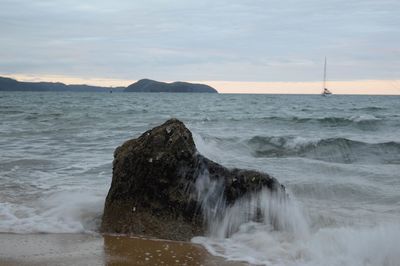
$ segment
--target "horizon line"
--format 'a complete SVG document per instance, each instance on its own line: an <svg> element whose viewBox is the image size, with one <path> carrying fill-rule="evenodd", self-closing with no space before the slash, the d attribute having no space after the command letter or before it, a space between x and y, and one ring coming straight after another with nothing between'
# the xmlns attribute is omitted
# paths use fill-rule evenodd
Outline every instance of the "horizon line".
<svg viewBox="0 0 400 266"><path fill-rule="evenodd" d="M322 81L253 81L201 80L191 80L186 82L206 84L214 88L221 94L311 94L309 95L321 94L322 88ZM329 88L337 95L400 95L400 80L382 80L371 79L367 80L331 81L327 82ZM109 78L87 77L80 77L63 75L43 74L45 75L25 74L16 74L1 74L0 76L12 78L24 82L61 82L70 85L85 85L109 87L126 87L139 80ZM167 80L166 82L174 82Z"/></svg>

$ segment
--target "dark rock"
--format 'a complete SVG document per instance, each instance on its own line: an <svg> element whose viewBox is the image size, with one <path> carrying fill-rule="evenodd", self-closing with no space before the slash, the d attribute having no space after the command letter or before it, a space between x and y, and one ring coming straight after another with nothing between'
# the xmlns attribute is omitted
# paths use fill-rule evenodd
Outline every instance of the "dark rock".
<svg viewBox="0 0 400 266"><path fill-rule="evenodd" d="M127 87L124 91L127 92L163 92L186 93L219 93L215 89L207 85L203 84L197 84L185 82L180 82L166 83L148 79L142 79Z"/></svg>
<svg viewBox="0 0 400 266"><path fill-rule="evenodd" d="M179 240L188 240L194 236L204 234L206 229L205 221L201 206L202 202L196 193L196 181L206 174L210 181L217 181L222 184L221 194L228 206L248 193L258 191L266 187L273 191L285 189L274 178L266 174L254 171L237 169L230 170L204 157L197 152L191 133L180 120L172 119L146 132L136 139L129 140L115 150L114 156L112 184L106 199L101 228L101 232L142 235L164 239ZM209 202L213 203L212 197Z"/></svg>

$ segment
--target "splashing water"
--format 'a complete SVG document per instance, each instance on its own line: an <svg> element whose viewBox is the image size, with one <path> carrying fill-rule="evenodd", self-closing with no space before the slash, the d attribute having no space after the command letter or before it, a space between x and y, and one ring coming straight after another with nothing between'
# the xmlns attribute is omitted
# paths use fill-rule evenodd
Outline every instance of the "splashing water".
<svg viewBox="0 0 400 266"><path fill-rule="evenodd" d="M202 209L208 222L209 234L205 237L193 237L192 242L203 245L211 254L235 261L243 261L256 265L319 265L372 266L376 265L395 266L399 265L400 259L400 250L397 244L397 240L400 236L400 224L394 220L388 220L386 215L381 218L387 222L373 221L358 223L361 215L357 209L351 211L356 215L356 221L349 222L340 217L331 218L337 215L337 210L328 204L325 213L318 209L314 214L314 208L306 209L287 188L291 196L288 197L279 192L272 192L267 189L243 196L232 205L226 205L222 193L223 182L219 180L210 180L207 171L203 171L196 182L197 198L202 204ZM219 150L215 142L208 142L197 134L196 142L200 151L211 158ZM342 191L335 192L335 186L325 180L320 186L317 182L313 183L319 190L325 186L330 187L329 191L324 191L325 195L316 196L328 199L327 192L331 198L341 197ZM351 193L360 193L366 184L347 184L354 190L356 186L358 190ZM347 200L352 200L350 193L344 193ZM307 183L300 185L307 190ZM338 180L342 187L346 185ZM307 195L313 197L309 190ZM321 206L326 204L322 199ZM299 189L297 184L294 188ZM301 172L296 173L301 176Z"/></svg>
<svg viewBox="0 0 400 266"><path fill-rule="evenodd" d="M223 196L223 182L219 180L210 180L207 171L203 171L196 181L197 196L209 228L209 233L207 237L193 237L192 242L203 245L211 254L235 261L244 261L258 265L354 265L365 266L379 265L396 266L400 261L397 240L400 236L400 226L391 224L359 228L355 229L346 227L334 228L318 228L311 229L309 222L295 199L288 198L286 194L280 191L272 192L267 189L247 194L240 198L232 205L227 205Z"/></svg>
<svg viewBox="0 0 400 266"><path fill-rule="evenodd" d="M223 178L210 178L208 170L200 160L197 177L194 189L196 200L200 205L203 216L205 221L208 226L210 236L219 238L228 237L237 231L242 224L256 221L275 230L281 230L289 232L296 235L305 235L309 231L307 223L300 210L296 205L294 200L290 200L285 191L279 189L272 191L268 188L264 188L259 191L253 192L249 192L239 198L231 205L227 204L224 194L225 186Z"/></svg>

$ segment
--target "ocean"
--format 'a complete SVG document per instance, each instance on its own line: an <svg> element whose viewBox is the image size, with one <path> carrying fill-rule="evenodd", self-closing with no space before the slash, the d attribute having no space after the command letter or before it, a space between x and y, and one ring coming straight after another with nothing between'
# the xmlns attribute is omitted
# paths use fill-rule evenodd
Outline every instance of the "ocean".
<svg viewBox="0 0 400 266"><path fill-rule="evenodd" d="M280 218L287 225L276 231L268 223L250 222L241 225L237 231L227 237L218 232L225 230L223 224L214 223L212 235L193 237L192 242L201 244L213 255L257 265L400 265L400 119L400 96L354 96L334 95L326 98L316 95L264 95L97 93L37 92L0 92L0 232L24 234L57 233L97 234L105 198L111 183L113 152L122 143L173 117L181 119L192 132L199 152L224 166L259 170L271 174L285 186L290 197L290 205L274 205Z"/></svg>

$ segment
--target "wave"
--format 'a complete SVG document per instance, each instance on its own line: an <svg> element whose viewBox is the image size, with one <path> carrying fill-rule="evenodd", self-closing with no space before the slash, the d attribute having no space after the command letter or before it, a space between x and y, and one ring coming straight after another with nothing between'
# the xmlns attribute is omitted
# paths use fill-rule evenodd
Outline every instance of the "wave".
<svg viewBox="0 0 400 266"><path fill-rule="evenodd" d="M265 120L280 120L289 122L300 123L316 123L324 125L339 126L344 126L354 124L354 125L361 124L366 124L375 123L381 121L381 119L375 116L367 114L361 115L356 115L348 117L334 117L336 116L328 117L297 117L299 116L285 117L275 116L262 118Z"/></svg>
<svg viewBox="0 0 400 266"><path fill-rule="evenodd" d="M11 233L91 233L96 232L99 227L102 211L105 196L98 193L89 193L85 191L86 195L81 191L64 191L25 204L9 202L0 203L0 232Z"/></svg>
<svg viewBox="0 0 400 266"><path fill-rule="evenodd" d="M198 118L200 122L219 122L225 120L235 122L247 121L247 120L267 122L277 122L292 123L301 124L306 123L332 127L339 126L352 126L361 127L364 129L369 126L375 126L384 121L383 118L379 117L369 114L362 114L358 115L354 115L346 117L333 116L319 117L311 117L289 116L277 116L255 117L226 117L222 118L212 117L207 116Z"/></svg>
<svg viewBox="0 0 400 266"><path fill-rule="evenodd" d="M375 226L365 227L357 226L349 227L323 228L306 236L298 237L292 235L286 232L274 231L264 227L262 224L250 223L242 226L241 230L229 238L195 237L192 242L202 244L212 255L221 256L233 261L245 261L255 265L307 265L311 266L320 265L327 265L332 266L337 265L350 266L381 265L394 266L399 264L400 256L398 245L398 240L400 236L400 228L398 224L380 224Z"/></svg>
<svg viewBox="0 0 400 266"><path fill-rule="evenodd" d="M375 106L371 106L369 107L364 107L356 108L352 108L349 110L354 111L378 111L387 110L387 108L383 107Z"/></svg>
<svg viewBox="0 0 400 266"><path fill-rule="evenodd" d="M291 136L275 137L255 136L247 142L251 149L254 156L259 157L301 157L329 162L344 163L355 163L359 162L395 164L400 164L400 143L392 141L381 143L368 143L360 141L352 140L345 138L331 138L316 140L309 140Z"/></svg>

